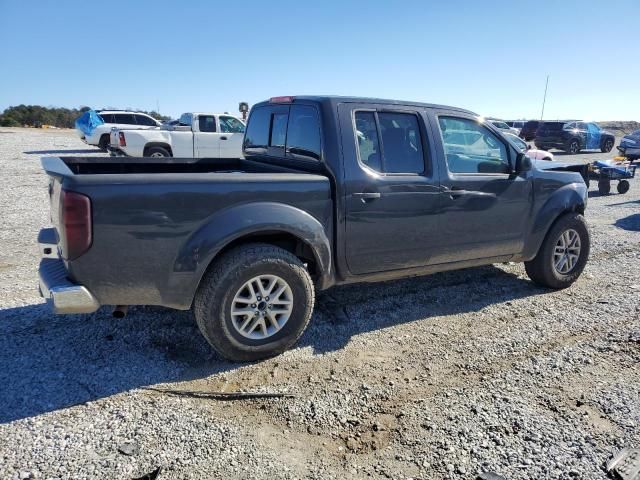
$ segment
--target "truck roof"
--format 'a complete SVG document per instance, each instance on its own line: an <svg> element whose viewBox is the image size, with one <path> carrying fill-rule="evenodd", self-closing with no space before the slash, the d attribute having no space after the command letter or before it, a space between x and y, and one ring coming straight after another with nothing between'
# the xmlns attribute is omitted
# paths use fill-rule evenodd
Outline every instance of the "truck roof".
<svg viewBox="0 0 640 480"><path fill-rule="evenodd" d="M289 98L294 101L297 100L304 100L322 103L327 103L333 106L342 103L370 103L390 105L416 106L429 108L451 110L465 113L473 115L477 115L475 112L457 107L419 102L365 97L342 96L326 95L296 95L289 97L272 97L275 98ZM265 100L254 105L254 106L273 103L271 100ZM290 103L285 101L280 103Z"/></svg>

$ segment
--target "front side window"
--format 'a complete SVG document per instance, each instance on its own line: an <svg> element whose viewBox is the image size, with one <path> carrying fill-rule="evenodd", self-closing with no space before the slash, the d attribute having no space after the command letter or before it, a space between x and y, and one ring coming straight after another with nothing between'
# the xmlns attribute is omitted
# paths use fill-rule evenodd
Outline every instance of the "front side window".
<svg viewBox="0 0 640 480"><path fill-rule="evenodd" d="M439 117L439 124L444 147L445 155L449 171L453 173L476 174L507 174L511 171L507 149L506 145L492 132L483 125L471 119L451 117Z"/></svg>
<svg viewBox="0 0 640 480"><path fill-rule="evenodd" d="M103 119L104 123L115 123L113 118L113 114L102 114L102 113L98 115Z"/></svg>
<svg viewBox="0 0 640 480"><path fill-rule="evenodd" d="M198 117L199 127L200 132L212 133L216 132L216 126L215 117L212 115L201 115Z"/></svg>
<svg viewBox="0 0 640 480"><path fill-rule="evenodd" d="M144 115L136 115L135 117L138 125L145 126L157 126L156 122L151 118Z"/></svg>
<svg viewBox="0 0 640 480"><path fill-rule="evenodd" d="M219 119L220 125L220 129L222 133L244 133L245 129L244 124L237 119L233 117L227 116L220 116Z"/></svg>

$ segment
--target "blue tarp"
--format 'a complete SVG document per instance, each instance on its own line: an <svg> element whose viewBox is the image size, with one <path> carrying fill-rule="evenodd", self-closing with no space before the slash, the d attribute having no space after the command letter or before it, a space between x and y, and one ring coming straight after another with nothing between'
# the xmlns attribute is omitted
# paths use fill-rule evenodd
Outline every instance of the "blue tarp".
<svg viewBox="0 0 640 480"><path fill-rule="evenodd" d="M75 122L75 127L79 130L83 132L85 136L90 136L93 132L97 126L104 124L104 122L100 116L93 110L89 110L81 115Z"/></svg>

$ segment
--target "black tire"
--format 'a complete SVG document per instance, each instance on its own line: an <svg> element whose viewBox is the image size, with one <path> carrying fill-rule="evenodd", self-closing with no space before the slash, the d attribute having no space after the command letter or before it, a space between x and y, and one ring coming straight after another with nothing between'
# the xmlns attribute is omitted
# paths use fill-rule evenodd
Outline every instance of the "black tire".
<svg viewBox="0 0 640 480"><path fill-rule="evenodd" d="M577 139L573 139L568 142L566 149L566 152L570 154L578 154L580 151L580 145L578 140Z"/></svg>
<svg viewBox="0 0 640 480"><path fill-rule="evenodd" d="M620 180L617 185L617 190L619 194L624 194L628 192L630 188L630 184L628 180Z"/></svg>
<svg viewBox="0 0 640 480"><path fill-rule="evenodd" d="M284 249L270 245L256 243L238 247L226 253L212 265L202 280L194 300L194 314L201 333L218 353L228 360L241 362L258 360L278 355L293 346L307 327L313 310L315 295L312 279L300 259ZM247 282L259 275L275 275L288 284L292 294L292 310L289 317L279 330L268 337L261 339L254 339L243 336L234 324L231 314L231 308L235 297Z"/></svg>
<svg viewBox="0 0 640 480"><path fill-rule="evenodd" d="M583 216L577 213L567 213L558 218L547 234L536 257L532 260L525 263L525 269L530 279L539 285L550 288L559 289L567 288L576 281L582 272L589 256L590 246L590 239L588 229ZM581 243L577 261L572 269L563 274L557 271L554 264L554 251L561 234L569 230L577 232Z"/></svg>
<svg viewBox="0 0 640 480"><path fill-rule="evenodd" d="M614 144L614 141L611 139L606 139L601 146L601 151L602 153L606 153L610 152L613 148Z"/></svg>
<svg viewBox="0 0 640 480"><path fill-rule="evenodd" d="M100 138L98 146L101 150L106 152L107 148L110 143L110 135L108 134L103 134Z"/></svg>
<svg viewBox="0 0 640 480"><path fill-rule="evenodd" d="M598 181L598 190L600 195L607 195L610 193L611 187L610 181L606 179L603 179Z"/></svg>
<svg viewBox="0 0 640 480"><path fill-rule="evenodd" d="M157 147L152 147L147 149L145 156L146 157L172 157L171 152L165 148L156 146Z"/></svg>

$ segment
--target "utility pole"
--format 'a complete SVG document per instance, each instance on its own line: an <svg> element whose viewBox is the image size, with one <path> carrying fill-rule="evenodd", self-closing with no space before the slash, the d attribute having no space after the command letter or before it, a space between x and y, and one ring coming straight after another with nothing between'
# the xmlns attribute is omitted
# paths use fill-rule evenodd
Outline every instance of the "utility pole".
<svg viewBox="0 0 640 480"><path fill-rule="evenodd" d="M546 80L544 95L543 99L541 115L540 119L542 122L543 118L545 105L547 93L548 84L549 80L549 75L547 75Z"/></svg>

